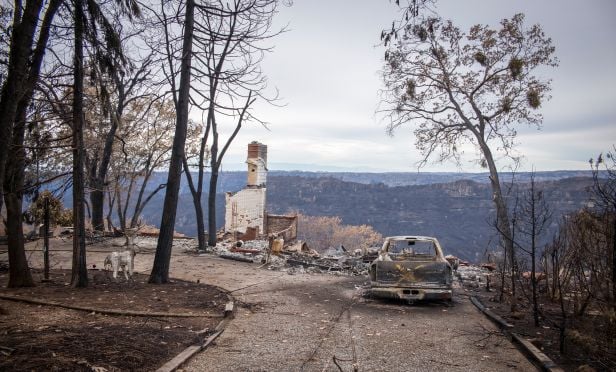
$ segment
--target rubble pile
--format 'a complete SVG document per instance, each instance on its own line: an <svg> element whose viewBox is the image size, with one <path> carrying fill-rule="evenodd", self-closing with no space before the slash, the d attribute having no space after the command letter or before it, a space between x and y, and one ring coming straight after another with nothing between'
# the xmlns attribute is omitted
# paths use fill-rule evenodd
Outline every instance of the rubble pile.
<svg viewBox="0 0 616 372"><path fill-rule="evenodd" d="M491 270L485 267L480 266L468 265L460 265L457 269L456 274L460 281L466 286L472 288L478 288L481 286L485 286L486 281L488 276L492 275Z"/></svg>
<svg viewBox="0 0 616 372"><path fill-rule="evenodd" d="M286 259L287 265L294 267L302 267L311 273L320 273L325 272L358 275L366 275L368 272L369 264L363 262L361 257L352 257L347 255L336 257L314 257L298 254L293 254Z"/></svg>
<svg viewBox="0 0 616 372"><path fill-rule="evenodd" d="M332 248L321 254L311 249L303 242L286 245L282 242L261 240L242 241L225 240L218 243L211 252L222 258L245 262L263 263L270 270L284 271L291 275L309 273L331 273L337 275L364 275L368 273L369 261L365 262L362 256L351 255L344 247Z"/></svg>
<svg viewBox="0 0 616 372"><path fill-rule="evenodd" d="M211 248L211 252L222 258L240 261L241 262L263 262L268 249L268 241L262 240L254 240L246 242L238 241L226 240L218 243L215 247Z"/></svg>
<svg viewBox="0 0 616 372"><path fill-rule="evenodd" d="M195 251L198 247L198 241L195 239L174 239L173 244L174 249L179 249L184 252L186 252ZM155 241L155 243L152 248L155 250L156 249L157 241ZM139 245L137 238L136 239L136 244Z"/></svg>

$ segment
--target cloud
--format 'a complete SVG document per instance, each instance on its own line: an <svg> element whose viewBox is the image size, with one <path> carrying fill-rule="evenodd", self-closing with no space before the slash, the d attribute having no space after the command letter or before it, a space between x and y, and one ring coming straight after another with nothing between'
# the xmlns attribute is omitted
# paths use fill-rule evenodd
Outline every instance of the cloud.
<svg viewBox="0 0 616 372"><path fill-rule="evenodd" d="M525 155L525 168L535 167L540 170L547 169L555 170L560 169L587 169L589 159L598 155L599 153L609 151L616 142L616 124L610 127L599 127L592 129L582 127L575 130L547 132L535 135L523 135L518 138L520 144L519 149L521 153Z"/></svg>
<svg viewBox="0 0 616 372"><path fill-rule="evenodd" d="M289 23L290 30L274 39L275 51L265 57L263 67L272 87L278 87L286 107L275 107L258 101L253 112L269 123L269 131L254 123L247 123L229 150L225 164L242 164L245 160L247 144L255 139L268 145L271 163L312 164L349 169L376 169L386 171L416 171L415 163L422 158L414 146L415 140L410 126L400 128L392 138L386 135L384 125L374 118L381 84L378 74L382 62L383 48L374 48L382 27L388 27L396 16L396 7L388 2L365 0L350 3L313 0L296 2L291 8L282 8L276 19L279 26ZM561 66L538 71L542 76L553 79L552 100L544 103L541 109L545 121L542 130L520 126L517 151L526 158L522 165L527 169L534 167L538 170L587 169L587 160L599 152L609 150L616 140L616 78L616 48L612 47L616 24L612 19L616 11L616 2L603 0L586 3L575 0L555 1L535 1L439 0L436 5L443 16L450 18L464 29L475 23L495 24L517 12L525 12L527 24L540 23L548 36L553 39ZM466 146L462 171L485 171L476 164L476 149ZM428 164L426 171L459 171L454 163ZM220 135L226 137L231 129L227 122ZM500 158L499 165L503 167L510 163Z"/></svg>

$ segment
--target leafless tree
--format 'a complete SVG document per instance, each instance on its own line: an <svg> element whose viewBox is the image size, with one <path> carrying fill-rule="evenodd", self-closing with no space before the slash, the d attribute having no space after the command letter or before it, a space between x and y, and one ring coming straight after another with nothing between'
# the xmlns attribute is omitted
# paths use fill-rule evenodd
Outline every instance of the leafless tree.
<svg viewBox="0 0 616 372"><path fill-rule="evenodd" d="M144 97L141 99L132 101L128 106L124 115L123 126L117 130L122 141L112 156L111 168L113 191L109 205L110 211L115 206L121 230L137 227L142 211L155 195L165 188L166 184L160 184L153 188L149 188L149 184L154 173L157 169L163 169L167 164L171 150L173 133L175 124L175 112L173 103L169 100L153 100L153 97ZM129 214L129 207L133 209Z"/></svg>
<svg viewBox="0 0 616 372"><path fill-rule="evenodd" d="M586 338L591 337L594 341L598 350L603 350L603 354L610 353L613 348L615 328L613 322L614 313L611 303L610 279L611 275L610 260L611 243L609 240L610 232L608 227L611 225L605 214L591 209L584 209L564 217L560 224L558 233L554 240L546 249L551 275L548 285L552 287L552 295L559 301L562 319L560 324L561 338L561 352L565 352L566 348L568 329L577 328L576 332L588 333ZM599 310L600 316L595 316L593 322L597 324L592 335L588 334L589 330L576 327L576 321L586 316L589 309Z"/></svg>
<svg viewBox="0 0 616 372"><path fill-rule="evenodd" d="M114 145L117 140L117 131L122 125L123 117L128 106L136 100L146 97L158 98L148 93L148 81L151 77L150 72L153 61L151 53L142 58L133 53L133 59L130 66L124 69L116 68L103 72L97 64L92 64L91 68L97 77L97 86L93 111L99 111L99 116L86 115L86 128L92 128L92 124L97 137L86 150L85 159L92 212L92 225L95 230L104 230L103 209L108 175ZM128 45L134 47L131 38L142 30L128 30L122 39L126 50ZM122 24L118 20L116 28L120 33L123 29Z"/></svg>
<svg viewBox="0 0 616 372"><path fill-rule="evenodd" d="M470 144L476 148L479 164L488 169L497 216L497 226L502 242L510 257L515 257L511 223L505 198L501 187L496 159L499 152L506 156L515 157L513 152L517 126L527 124L539 127L543 118L537 111L542 101L549 98L550 81L533 75L535 69L544 66L551 67L557 64L551 39L547 38L538 24L526 29L523 14L502 20L497 30L484 25L475 25L465 34L451 22L436 18L429 18L408 26L386 52L383 76L385 87L382 92L381 112L387 122L389 134L408 123L413 124L417 147L424 155L418 166L424 166L430 157L436 156L437 161L453 160L460 163L464 145Z"/></svg>
<svg viewBox="0 0 616 372"><path fill-rule="evenodd" d="M72 119L73 183L72 201L73 205L73 250L71 286L76 287L86 287L88 284L85 241L85 214L84 151L83 133L84 121L83 98L84 78L84 46L83 42L86 32L86 14L84 8L84 0L74 0L74 55L73 74Z"/></svg>
<svg viewBox="0 0 616 372"><path fill-rule="evenodd" d="M531 272L530 270L531 277L530 278L532 290L533 315L535 326L539 327L539 316L537 286L537 272L536 268L538 252L538 244L537 240L544 234L551 220L552 214L545 198L542 190L537 188L534 171L531 175L529 187L524 194L521 204L519 229L522 235L526 238L524 242L529 244L527 245L523 243L518 247L530 256Z"/></svg>
<svg viewBox="0 0 616 372"><path fill-rule="evenodd" d="M593 178L594 182L593 189L593 199L597 204L597 208L602 210L609 224L611 220L608 237L611 241L611 294L612 292L611 301L613 307L616 312L616 146L613 146L612 151L608 152L605 157L599 155L596 160L591 159L590 163L593 173Z"/></svg>
<svg viewBox="0 0 616 372"><path fill-rule="evenodd" d="M374 230L373 226L365 225L343 225L340 217L316 216L307 216L302 214L298 214L298 238L307 243L309 247L313 248L319 252L323 252L329 248L336 247L342 245L351 249L361 249L362 254L366 254L368 248L376 246L382 243L383 239L382 235Z"/></svg>
<svg viewBox="0 0 616 372"><path fill-rule="evenodd" d="M259 63L266 48L259 43L272 37L269 31L278 0L216 1L204 3L188 0L184 3L163 3L158 13L160 22L164 27L162 48L165 52L166 63L164 70L176 106L177 122L174 149L172 153L158 246L150 282L163 283L168 282L168 270L179 184L179 172L184 168L193 197L197 218L200 246L204 249L204 220L201 205L206 159L210 162L211 172L208 205L209 229L209 245L216 245L215 197L218 175L225 153L245 121L254 118L249 111L256 98L263 97L261 92L265 86L265 80L259 68ZM201 140L196 158L197 180L193 179L185 149L189 109L202 110L204 120ZM221 116L233 122L234 128L228 139L223 142L219 135L220 125L225 122ZM183 24L183 35L178 35L177 20Z"/></svg>
<svg viewBox="0 0 616 372"><path fill-rule="evenodd" d="M559 326L559 348L562 355L565 351L565 346L568 314L569 310L563 293L567 293L569 281L571 274L569 262L567 258L569 254L568 247L564 242L564 236L561 234L554 238L552 242L546 248L545 252L548 257L549 266L552 268L551 283L552 283L553 293L558 295L559 304L561 315ZM561 229L566 223L566 219L561 222Z"/></svg>

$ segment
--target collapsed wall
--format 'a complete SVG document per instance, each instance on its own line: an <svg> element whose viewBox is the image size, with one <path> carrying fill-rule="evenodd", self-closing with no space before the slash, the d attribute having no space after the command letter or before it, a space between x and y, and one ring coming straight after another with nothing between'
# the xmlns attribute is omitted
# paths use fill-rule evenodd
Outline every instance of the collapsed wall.
<svg viewBox="0 0 616 372"><path fill-rule="evenodd" d="M298 216L296 215L279 215L267 214L266 218L267 234L270 235L275 235L284 239L285 242L296 240L297 236Z"/></svg>
<svg viewBox="0 0 616 372"><path fill-rule="evenodd" d="M248 228L253 228L257 230L257 235L265 233L265 216L266 188L261 188L251 189L247 188L234 193L226 192L225 231L245 234Z"/></svg>

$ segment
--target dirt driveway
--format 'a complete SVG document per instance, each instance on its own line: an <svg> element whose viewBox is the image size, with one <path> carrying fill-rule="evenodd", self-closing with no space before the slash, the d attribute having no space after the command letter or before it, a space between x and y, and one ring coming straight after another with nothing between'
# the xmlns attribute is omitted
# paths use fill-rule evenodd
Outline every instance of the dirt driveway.
<svg viewBox="0 0 616 372"><path fill-rule="evenodd" d="M226 260L210 255L195 256L183 252L191 243L179 241L172 254L171 277L217 285L229 291L238 304L235 318L212 346L194 357L182 368L187 371L414 371L439 370L480 371L513 370L529 371L537 369L469 302L462 289L458 289L453 307L443 303L418 304L411 306L401 303L362 298L361 290L367 278L316 274L291 274L259 268L260 265ZM136 272L148 274L153 261L153 247L142 242L142 252L137 255ZM52 266L70 268L70 251L53 251ZM101 264L106 254L93 246L88 255L88 262ZM39 259L33 255L29 258L33 264L40 264Z"/></svg>
<svg viewBox="0 0 616 372"><path fill-rule="evenodd" d="M411 306L398 302L389 302L362 298L361 291L365 277L340 277L328 275L291 275L257 270L248 263L220 262L215 266L237 278L246 278L222 286L234 290L233 295L244 304L215 345L191 360L184 368L188 371L385 371L416 371L439 370L479 371L514 370L530 371L536 369L469 301L463 294L457 296L453 308L444 303L430 303Z"/></svg>

